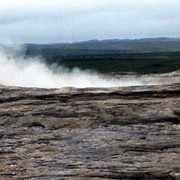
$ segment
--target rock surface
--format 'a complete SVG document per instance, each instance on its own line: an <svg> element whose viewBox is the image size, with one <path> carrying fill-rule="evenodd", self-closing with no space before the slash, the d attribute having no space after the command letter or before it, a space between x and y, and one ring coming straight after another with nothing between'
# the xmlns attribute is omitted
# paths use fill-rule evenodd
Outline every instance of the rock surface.
<svg viewBox="0 0 180 180"><path fill-rule="evenodd" d="M172 84L174 85L137 87L116 88L106 89L77 89L73 88L51 89L21 88L0 86L0 179L48 179L120 179L180 179L180 84Z"/></svg>

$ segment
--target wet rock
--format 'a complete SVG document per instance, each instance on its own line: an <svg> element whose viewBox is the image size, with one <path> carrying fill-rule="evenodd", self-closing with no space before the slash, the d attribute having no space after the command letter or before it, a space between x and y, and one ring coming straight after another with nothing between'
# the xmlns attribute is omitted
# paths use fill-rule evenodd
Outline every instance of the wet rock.
<svg viewBox="0 0 180 180"><path fill-rule="evenodd" d="M81 89L72 88L54 89L20 88L0 86L0 179L178 179L180 172L180 91L179 84L168 85L118 88L103 88L93 89L89 88Z"/></svg>

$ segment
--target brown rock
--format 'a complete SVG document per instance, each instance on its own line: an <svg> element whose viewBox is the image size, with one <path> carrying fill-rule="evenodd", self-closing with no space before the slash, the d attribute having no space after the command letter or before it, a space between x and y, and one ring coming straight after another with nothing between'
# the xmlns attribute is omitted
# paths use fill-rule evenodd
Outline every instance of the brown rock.
<svg viewBox="0 0 180 180"><path fill-rule="evenodd" d="M79 89L72 88L52 89L22 88L0 86L0 179L178 179L180 172L180 90L179 83L173 85L119 88Z"/></svg>

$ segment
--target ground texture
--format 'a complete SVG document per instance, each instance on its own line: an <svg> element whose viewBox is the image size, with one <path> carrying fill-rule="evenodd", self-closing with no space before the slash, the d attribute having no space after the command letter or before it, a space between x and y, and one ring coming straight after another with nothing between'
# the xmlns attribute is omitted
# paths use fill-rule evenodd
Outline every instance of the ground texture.
<svg viewBox="0 0 180 180"><path fill-rule="evenodd" d="M54 89L49 89L21 88L0 86L0 179L48 179L80 179L164 179L180 179L180 84L173 84L173 85L138 87L115 88L107 89L76 89L72 88Z"/></svg>

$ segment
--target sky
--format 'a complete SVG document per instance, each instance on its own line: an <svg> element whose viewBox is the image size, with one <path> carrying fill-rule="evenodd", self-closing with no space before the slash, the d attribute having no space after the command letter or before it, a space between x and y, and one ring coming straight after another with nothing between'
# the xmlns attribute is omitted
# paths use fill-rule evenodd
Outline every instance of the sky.
<svg viewBox="0 0 180 180"><path fill-rule="evenodd" d="M0 42L8 41L12 41L16 43L58 43L67 42L84 41L92 39L131 39L157 37L180 37L180 0L104 0L5 0L0 2Z"/></svg>

